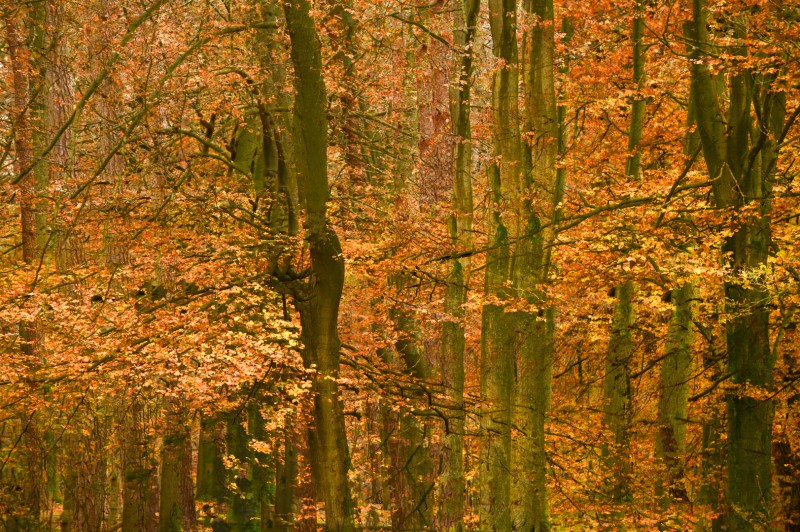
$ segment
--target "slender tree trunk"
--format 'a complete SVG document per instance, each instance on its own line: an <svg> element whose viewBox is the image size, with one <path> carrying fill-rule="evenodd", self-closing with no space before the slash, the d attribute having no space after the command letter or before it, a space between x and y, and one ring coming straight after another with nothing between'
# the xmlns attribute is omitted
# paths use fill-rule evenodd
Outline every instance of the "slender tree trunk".
<svg viewBox="0 0 800 532"><path fill-rule="evenodd" d="M780 434L773 443L773 453L777 482L781 489L783 498L782 506L785 530L789 532L795 532L800 530L800 454L793 447L786 434Z"/></svg>
<svg viewBox="0 0 800 532"><path fill-rule="evenodd" d="M673 310L668 326L664 357L661 367L658 412L659 427L656 437L656 457L661 461L666 473L666 477L659 477L656 482L656 496L662 498L662 506L667 509L673 501L689 502L689 495L685 481L685 442L688 417L688 397L692 366L692 348L694 337L694 302L696 295L695 280L687 280L680 286L673 288L669 293L673 306ZM700 142L695 130L686 135L684 143L684 155L694 158ZM694 111L695 103L690 91L687 113L687 127L692 128L695 124ZM691 37L691 29L685 25L683 31L688 41Z"/></svg>
<svg viewBox="0 0 800 532"><path fill-rule="evenodd" d="M260 531L274 530L274 516L276 484L276 477L274 465L274 453L267 453L254 448L252 456L252 485L251 494L260 523ZM269 437L277 438L268 433L265 421L260 408L263 399L253 398L248 405L248 431L254 441L265 442Z"/></svg>
<svg viewBox="0 0 800 532"><path fill-rule="evenodd" d="M481 431L486 440L481 450L479 511L482 528L486 530L511 530L511 434L514 373L513 317L506 312L501 301L511 295L506 283L510 280L511 263L509 239L518 237L520 221L512 209L516 206L520 188L520 154L518 88L518 54L516 32L516 3L511 0L493 0L488 3L492 38L492 50L496 61L492 92L492 128L494 161L488 170L491 198L494 208L490 223L490 250L487 254L486 279L486 296L495 300L482 308L480 389L482 407L481 416ZM511 206L507 215L503 216L505 204Z"/></svg>
<svg viewBox="0 0 800 532"><path fill-rule="evenodd" d="M33 124L31 107L32 89L30 69L32 58L23 34L32 22L26 6L20 6L16 13L11 13L6 20L6 36L13 81L13 93L12 116L14 131L15 156L14 167L19 198L23 259L26 264L31 265L38 259L38 243L37 236L35 183L33 171L34 163L33 140ZM23 348L32 357L35 353L35 323L23 324L28 337L24 338Z"/></svg>
<svg viewBox="0 0 800 532"><path fill-rule="evenodd" d="M438 529L448 531L462 531L466 501L466 488L464 474L464 442L465 420L464 390L465 370L465 308L470 267L470 258L453 259L448 277L445 295L444 310L448 318L442 326L442 377L451 407L446 426L442 456L443 469L438 496L440 502L436 523ZM456 251L468 251L473 241L471 232L473 210L472 187L472 138L470 112L473 71L473 48L480 5L479 0L465 0L458 4L454 16L454 44L458 53L456 82L450 93L450 117L455 140L454 152L453 213L450 218L450 235Z"/></svg>
<svg viewBox="0 0 800 532"><path fill-rule="evenodd" d="M297 487L298 459L298 452L292 440L291 430L287 427L283 439L283 450L282 459L276 460L276 485L275 508L275 525L274 530L283 532L292 530L297 510L295 502Z"/></svg>
<svg viewBox="0 0 800 532"><path fill-rule="evenodd" d="M31 24L42 23L32 17L31 6L20 5L5 17L7 47L12 76L13 99L11 109L15 148L14 171L19 206L23 261L28 268L34 268L39 258L34 161L34 89L31 77L31 70L34 65L29 46L24 36L25 30L29 30ZM23 483L20 503L26 509L21 519L12 518L7 525L13 530L39 527L46 504L46 465L44 453L44 440L39 428L39 420L35 412L22 414L22 441ZM19 323L19 340L24 364L32 370L40 366L41 348L36 319L25 319ZM40 390L31 387L30 394L38 394Z"/></svg>
<svg viewBox="0 0 800 532"><path fill-rule="evenodd" d="M632 327L634 321L633 300L635 289L630 280L615 289L617 300L615 307L604 382L604 399L605 405L604 422L612 435L612 443L603 449L608 484L607 489L612 501L620 503L631 496L630 476L633 472L633 464L631 460L629 432L631 422L632 396L629 364L633 354ZM625 175L636 182L642 179L640 145L645 117L645 98L640 92L644 87L645 75L644 14L642 2L638 1L634 3L634 12L631 33L633 64L633 79L637 92L631 105L631 121L628 134L628 156Z"/></svg>
<svg viewBox="0 0 800 532"><path fill-rule="evenodd" d="M229 493L229 501L227 519L227 523L233 531L244 531L249 530L253 519L258 515L259 509L252 498L253 487L252 482L252 454L249 443L247 412L242 409L227 416L226 445L226 454L235 459L234 466L227 469L228 485L233 487Z"/></svg>

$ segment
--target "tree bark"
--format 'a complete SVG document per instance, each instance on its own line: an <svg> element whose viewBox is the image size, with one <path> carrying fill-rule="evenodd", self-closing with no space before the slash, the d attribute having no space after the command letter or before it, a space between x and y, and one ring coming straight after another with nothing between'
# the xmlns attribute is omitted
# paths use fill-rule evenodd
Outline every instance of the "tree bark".
<svg viewBox="0 0 800 532"><path fill-rule="evenodd" d="M196 521L192 477L192 460L191 431L185 423L185 411L171 400L166 406L165 420L166 428L162 443L159 508L159 532L179 532L183 530L192 530Z"/></svg>
<svg viewBox="0 0 800 532"><path fill-rule="evenodd" d="M441 461L443 465L438 496L439 504L436 525L440 530L461 532L464 528L464 516L466 501L466 488L464 474L464 442L465 420L464 390L465 372L465 305L467 301L467 290L471 264L469 257L452 260L445 293L444 310L447 318L442 327L442 378L447 390L447 398L452 408L448 415ZM457 76L450 90L450 118L455 139L454 151L453 212L449 219L451 243L458 252L470 249L473 241L472 232L473 201L472 194L472 137L470 111L473 76L473 48L480 5L479 0L465 0L456 5L453 30L454 44L457 55Z"/></svg>
<svg viewBox="0 0 800 532"><path fill-rule="evenodd" d="M563 192L563 184L558 181L557 169L559 125L555 88L554 8L552 0L530 0L525 3L526 16L532 28L524 34L523 64L522 68L525 93L524 136L522 194L517 200L516 211L524 230L513 254L512 278L518 297L523 297L529 307L537 310L516 312L516 333L518 337L517 373L515 425L520 429L515 442L515 469L514 524L520 530L547 531L549 527L546 480L547 460L545 445L545 422L551 394L555 309L546 300L547 273L551 256L549 251L554 239L558 203Z"/></svg>
<svg viewBox="0 0 800 532"><path fill-rule="evenodd" d="M620 503L630 497L630 476L632 472L632 464L629 451L629 430L632 401L628 366L633 353L632 328L634 320L633 307L634 285L629 280L615 289L616 302L612 322L605 372L603 392L604 402L603 424L611 434L611 441L603 446L602 452L606 477L605 490L610 500Z"/></svg>
<svg viewBox="0 0 800 532"><path fill-rule="evenodd" d="M668 327L665 349L665 357L662 363L660 382L658 413L659 424L656 441L656 455L662 462L667 473L657 481L656 495L662 497L664 505L668 506L672 500L688 501L688 493L684 483L685 441L688 417L688 394L691 377L693 332L693 301L696 296L693 282L688 281L681 286L673 289L671 295L674 308Z"/></svg>
<svg viewBox="0 0 800 532"><path fill-rule="evenodd" d="M28 268L35 268L39 253L36 205L37 201L35 175L32 170L34 163L34 119L35 89L31 74L35 69L30 47L24 36L24 31L44 22L33 16L39 11L30 6L20 5L5 16L6 40L11 70L13 97L11 104L11 116L15 154L13 169L16 176L22 246L22 260ZM45 510L47 489L46 474L45 442L39 426L39 420L35 412L21 413L23 481L20 505L26 509L20 518L12 517L7 525L13 530L18 529L38 528L42 522L42 515ZM40 341L36 319L24 319L19 322L19 337L22 362L32 370L41 365ZM39 390L31 385L30 394L38 394Z"/></svg>
<svg viewBox="0 0 800 532"><path fill-rule="evenodd" d="M291 56L294 67L296 132L300 135L295 144L298 178L305 202L306 212L305 228L311 262L311 278L304 293L296 294L295 301L300 315L304 365L317 370L313 379L314 403L314 426L308 432L312 471L317 493L325 505L325 521L328 531L352 530L354 526L354 511L347 476L350 465L343 410L338 387L340 341L338 334L338 315L344 280L344 265L341 248L337 235L329 225L326 214L326 204L328 199L326 94L322 71L320 43L308 0L300 0L283 6L291 45Z"/></svg>
<svg viewBox="0 0 800 532"><path fill-rule="evenodd" d="M149 440L146 435L145 408L140 399L134 398L123 422L125 433L123 437L123 505L121 531L126 532L150 532L156 529L155 517L151 507L151 488L155 474Z"/></svg>
<svg viewBox="0 0 800 532"><path fill-rule="evenodd" d="M632 395L629 364L633 354L632 327L634 320L633 306L634 284L629 280L615 289L617 298L612 325L604 383L604 423L612 434L612 444L604 446L603 453L607 475L607 490L612 501L621 502L631 497L630 477L633 472L633 464L630 457L630 444L629 433L632 409ZM626 176L631 180L638 181L642 179L640 147L645 117L645 100L640 91L644 88L645 75L644 14L642 1L635 1L631 33L633 68L632 76L637 92L631 104L631 121L628 134L628 157L626 165Z"/></svg>
<svg viewBox="0 0 800 532"><path fill-rule="evenodd" d="M481 450L480 481L481 490L479 511L482 527L487 530L511 530L511 447L512 401L514 380L513 317L506 312L502 301L511 295L507 285L511 272L510 239L519 236L520 219L514 211L520 191L520 154L518 84L518 51L516 33L516 2L509 0L490 0L489 14L492 37L492 51L496 62L492 91L492 136L494 160L488 171L493 210L490 223L490 250L487 254L486 280L485 284L487 297L492 301L483 306L481 321L481 362L480 387L482 408L481 415L481 431L486 440ZM509 212L505 212L505 205L510 205Z"/></svg>
<svg viewBox="0 0 800 532"><path fill-rule="evenodd" d="M769 199L778 152L778 141L784 126L786 95L772 87L776 74L754 74L747 71L733 71L728 77L728 116L723 118L719 102L724 95L721 86L716 83L707 63L709 48L707 12L702 0L693 0L693 37L697 44L693 51L692 73L693 95L697 103L697 123L708 171L714 182L712 190L716 206L721 209L754 206L754 212L738 220L738 229L724 241L725 267L731 271L725 282L727 322L727 366L737 390L728 395L727 512L725 518L729 529L748 530L769 526L770 518L772 461L771 454L773 399L759 397L759 392L771 393L773 385L774 354L771 349L769 335L769 308L762 302L770 300L763 273L770 245ZM746 23L729 21L729 33L739 41L747 38ZM730 48L733 55L747 55L746 45L738 44ZM755 109L756 123L751 118Z"/></svg>

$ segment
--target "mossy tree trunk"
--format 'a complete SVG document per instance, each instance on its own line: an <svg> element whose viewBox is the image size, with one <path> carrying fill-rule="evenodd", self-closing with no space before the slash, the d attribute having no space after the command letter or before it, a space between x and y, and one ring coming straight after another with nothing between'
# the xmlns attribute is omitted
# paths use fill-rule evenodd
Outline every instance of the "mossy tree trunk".
<svg viewBox="0 0 800 532"><path fill-rule="evenodd" d="M516 2L512 0L490 0L489 14L492 37L492 51L496 62L492 90L492 136L494 160L488 170L491 200L493 207L490 223L485 284L487 302L482 308L481 325L480 392L481 396L481 431L485 441L481 449L479 515L484 530L511 530L511 435L515 353L511 342L514 324L513 316L505 312L504 300L511 295L506 282L510 280L511 264L509 239L519 236L520 221L513 209L519 197L521 172L520 163L518 60Z"/></svg>
<svg viewBox="0 0 800 532"><path fill-rule="evenodd" d="M223 422L219 416L208 416L204 414L201 418L198 445L196 488L196 500L202 502L200 518L206 525L210 524L211 515L218 513L227 500L228 492L225 468L223 458L225 451Z"/></svg>
<svg viewBox="0 0 800 532"><path fill-rule="evenodd" d="M287 427L286 432L283 436L283 449L282 458L277 458L275 467L276 477L275 510L274 509L275 521L274 528L269 530L284 531L289 531L294 529L295 514L297 510L295 502L297 483L298 457L298 451L292 440L291 428Z"/></svg>
<svg viewBox="0 0 800 532"><path fill-rule="evenodd" d="M13 97L9 114L13 128L14 158L13 170L20 215L22 258L27 268L36 268L39 259L39 233L37 221L37 191L36 174L40 173L41 165L35 163L34 143L35 131L41 118L41 102L37 99L39 75L36 68L36 58L31 56L41 32L43 8L33 5L21 5L5 14L6 43L11 74L11 86ZM25 510L9 519L5 524L11 530L36 529L42 525L42 513L45 509L47 489L46 475L45 440L39 426L39 417L35 413L21 412L22 486L18 502ZM26 319L19 322L19 341L22 365L32 371L41 365L41 349L38 328L35 319ZM40 393L38 387L32 385L29 393L33 395Z"/></svg>
<svg viewBox="0 0 800 532"><path fill-rule="evenodd" d="M674 308L668 326L664 357L661 368L658 413L658 430L656 440L656 455L662 462L667 473L657 481L656 495L661 497L666 507L673 500L688 501L688 494L684 483L685 443L688 417L688 396L691 377L693 333L693 302L696 296L694 282L688 281L681 286L671 290L671 299Z"/></svg>
<svg viewBox="0 0 800 532"><path fill-rule="evenodd" d="M144 406L140 398L133 398L129 409L125 412L122 424L125 432L122 438L123 446L122 452L123 486L123 505L121 531L126 532L149 532L156 529L155 516L151 506L151 488L156 471L153 461L151 445L146 429L146 416Z"/></svg>
<svg viewBox="0 0 800 532"><path fill-rule="evenodd" d="M771 349L769 334L769 294L764 275L770 243L770 197L778 152L784 129L786 101L785 94L773 86L778 72L765 74L742 69L728 72L726 88L712 73L708 60L713 51L709 43L707 24L708 12L702 0L693 0L693 36L692 89L696 104L696 117L707 168L713 183L712 191L717 208L740 211L752 207L750 214L737 218L734 233L725 239L723 249L725 253L724 266L731 272L725 283L727 322L727 366L736 390L728 394L726 526L732 530L751 530L769 526L771 498L771 453L773 401L769 396L773 386L774 354ZM745 12L740 19L726 21L733 42L729 54L746 57L747 21ZM725 99L728 103L726 117L720 104Z"/></svg>
<svg viewBox="0 0 800 532"><path fill-rule="evenodd" d="M464 398L465 362L465 308L470 267L469 257L452 260L445 293L444 309L447 319L442 326L442 379L446 387L451 410L448 415L442 455L443 468L438 496L439 504L436 525L442 531L463 531L466 494L464 463L464 439L465 421ZM473 48L480 5L479 0L465 0L456 5L453 30L454 43L457 54L457 74L450 92L450 116L455 142L454 148L453 213L449 219L451 240L456 251L466 251L471 247L473 206L472 187L472 140L470 112L473 71Z"/></svg>
<svg viewBox="0 0 800 532"><path fill-rule="evenodd" d="M524 3L526 20L530 27L523 39L522 75L525 93L523 163L521 190L514 207L520 224L520 239L515 248L511 275L516 296L525 300L528 310L515 312L517 354L515 408L515 423L519 430L516 440L514 459L515 481L513 503L515 509L513 520L516 529L542 531L549 530L546 478L547 460L545 445L545 422L551 394L555 309L547 301L546 282L557 220L558 204L563 193L563 175L558 175L559 123L555 87L554 9L552 0L529 0Z"/></svg>
<svg viewBox="0 0 800 532"><path fill-rule="evenodd" d="M629 432L632 402L629 367L633 351L632 327L634 322L633 302L635 290L633 282L629 281L615 288L616 299L606 362L603 392L604 403L603 422L610 434L610 441L604 445L602 451L606 480L605 492L612 501L621 502L630 497L630 476L632 472L632 464L629 450L630 442Z"/></svg>
<svg viewBox="0 0 800 532"><path fill-rule="evenodd" d="M389 461L389 477L387 481L391 497L391 516L393 528L400 530L422 530L431 528L433 508L433 466L426 442L426 426L406 407L397 408L385 402L381 407L382 435ZM395 353L403 360L403 369L422 382L430 378L430 369L421 349L418 325L407 312L397 309L392 312L397 329L402 336L395 344L395 349L382 349L381 354L387 365L396 366Z"/></svg>
<svg viewBox="0 0 800 532"><path fill-rule="evenodd" d="M192 530L195 522L195 510L192 480L191 433L189 427L185 423L185 411L178 405L171 401L166 406L165 421L168 428L163 438L161 453L161 462L159 510L159 532L179 532L183 530Z"/></svg>
<svg viewBox="0 0 800 532"><path fill-rule="evenodd" d="M297 174L306 210L305 228L311 264L311 280L294 296L300 316L304 364L317 370L313 378L314 404L314 425L308 432L312 472L318 497L324 502L326 529L334 531L354 529L354 509L347 477L350 464L343 409L338 386L340 341L338 334L338 314L344 279L344 262L338 237L329 224L326 213L328 200L326 91L322 74L322 60L319 38L308 0L301 0L284 5L284 13L291 44L291 55L294 68L296 137L295 142Z"/></svg>

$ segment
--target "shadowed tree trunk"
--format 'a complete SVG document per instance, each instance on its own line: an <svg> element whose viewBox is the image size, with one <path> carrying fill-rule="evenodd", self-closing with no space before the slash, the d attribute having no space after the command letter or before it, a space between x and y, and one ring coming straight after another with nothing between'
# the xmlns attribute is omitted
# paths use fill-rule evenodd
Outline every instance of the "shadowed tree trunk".
<svg viewBox="0 0 800 532"><path fill-rule="evenodd" d="M779 147L784 135L786 95L773 85L779 72L756 73L743 69L728 72L727 85L719 83L707 62L711 49L708 34L708 12L702 0L693 0L693 37L696 44L692 53L692 89L696 104L696 117L704 156L712 185L712 191L716 207L740 212L746 207L752 210L745 216L737 217L733 234L724 240L725 266L731 273L725 280L726 310L729 315L726 327L728 372L737 389L729 393L727 401L728 428L726 526L732 530L752 530L769 526L771 506L771 454L773 399L760 397L760 392L769 394L773 387L774 354L771 349L769 334L769 308L763 302L771 300L764 277L770 243L770 197ZM733 56L747 57L747 13L740 18L726 21L729 36L735 40L729 51ZM728 100L727 117L723 116L722 100Z"/></svg>
<svg viewBox="0 0 800 532"><path fill-rule="evenodd" d="M302 291L294 296L300 316L304 364L317 370L313 378L314 404L314 425L308 432L312 471L317 494L324 503L326 529L333 531L354 529L354 511L347 475L350 464L343 409L338 390L339 360L338 314L344 279L344 264L338 237L328 223L326 211L329 194L327 172L327 140L326 93L322 72L322 58L316 24L310 13L310 3L306 0L283 5L291 46L291 55L294 68L296 132L295 144L298 179L306 209L305 229L311 264L311 279Z"/></svg>
<svg viewBox="0 0 800 532"><path fill-rule="evenodd" d="M183 530L192 530L196 520L192 476L192 457L191 434L189 426L185 424L185 410L172 399L165 406L165 423L168 428L163 438L161 456L159 532L179 532Z"/></svg>
<svg viewBox="0 0 800 532"><path fill-rule="evenodd" d="M122 439L123 445L122 451L123 485L123 506L121 531L126 532L150 532L156 529L155 516L151 506L151 488L155 474L155 467L152 461L152 455L151 444L147 436L145 410L140 398L133 398L130 407L125 413L125 418L122 423L124 432Z"/></svg>
<svg viewBox="0 0 800 532"><path fill-rule="evenodd" d="M465 355L465 308L470 267L469 257L452 260L446 286L444 309L447 318L442 327L442 377L452 409L448 415L442 454L442 474L438 496L439 506L436 522L437 529L448 531L462 531L466 500L466 490L464 474L464 441L465 419L464 403ZM457 76L450 92L450 111L452 130L455 136L452 203L454 212L449 219L451 240L457 252L469 250L473 241L472 230L473 203L472 194L472 140L470 112L473 71L473 47L480 4L479 0L464 0L457 5L454 17L453 33L457 56Z"/></svg>
<svg viewBox="0 0 800 532"><path fill-rule="evenodd" d="M551 254L549 250L555 236L556 215L564 185L557 173L559 138L559 120L556 102L555 81L554 9L552 0L530 0L524 3L526 17L531 29L525 33L522 68L525 93L523 162L522 193L517 200L517 214L524 229L513 255L512 278L518 297L523 298L531 310L515 312L518 343L515 407L515 425L520 430L515 441L514 468L514 526L520 530L549 531L546 477L545 420L550 401L554 347L555 308L547 302L545 287Z"/></svg>
<svg viewBox="0 0 800 532"><path fill-rule="evenodd" d="M511 295L506 283L511 279L510 239L520 236L520 222L515 211L520 190L520 154L518 84L518 52L516 32L516 2L509 0L493 0L488 3L492 38L492 51L496 62L492 92L492 136L494 161L488 171L493 211L491 215L485 286L487 297L491 300L482 309L481 330L480 392L481 396L481 429L485 442L481 449L479 513L482 525L486 530L511 530L511 435L514 370L513 317L505 311L503 301Z"/></svg>
<svg viewBox="0 0 800 532"><path fill-rule="evenodd" d="M425 445L426 433L424 424L419 421L409 409L384 403L381 410L383 427L382 436L390 464L388 484L391 495L391 515L393 528L401 530L430 529L433 509L433 468L429 452ZM430 377L430 370L421 349L419 335L407 336L419 327L403 309L395 309L393 313L397 329L404 335L395 345L396 351L384 348L381 353L386 365L397 366L399 361L393 359L396 352L403 361L403 369L422 382Z"/></svg>
<svg viewBox="0 0 800 532"><path fill-rule="evenodd" d="M211 516L221 511L221 506L227 501L228 495L225 466L223 461L224 451L224 422L217 416L209 416L203 415L201 419L198 446L196 489L196 500L202 502L200 520L209 525L211 521Z"/></svg>
<svg viewBox="0 0 800 532"><path fill-rule="evenodd" d="M664 357L661 370L658 413L659 424L656 441L656 456L665 464L666 476L657 480L656 495L662 497L666 507L673 500L688 501L688 494L684 484L685 442L688 417L688 396L691 377L693 333L693 301L696 297L694 284L688 280L684 285L673 289L671 295L674 309L668 326Z"/></svg>

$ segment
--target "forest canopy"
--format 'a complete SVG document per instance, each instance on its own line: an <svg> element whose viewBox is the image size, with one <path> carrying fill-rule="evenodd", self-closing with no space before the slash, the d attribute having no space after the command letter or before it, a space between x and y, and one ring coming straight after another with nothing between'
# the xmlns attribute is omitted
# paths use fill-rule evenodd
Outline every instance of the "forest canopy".
<svg viewBox="0 0 800 532"><path fill-rule="evenodd" d="M5 531L63 531L494 530L800 530L800 336L797 331L800 285L800 7L787 0L181 0L0 0L0 524Z"/></svg>

